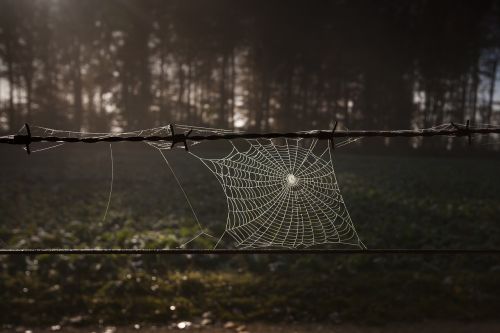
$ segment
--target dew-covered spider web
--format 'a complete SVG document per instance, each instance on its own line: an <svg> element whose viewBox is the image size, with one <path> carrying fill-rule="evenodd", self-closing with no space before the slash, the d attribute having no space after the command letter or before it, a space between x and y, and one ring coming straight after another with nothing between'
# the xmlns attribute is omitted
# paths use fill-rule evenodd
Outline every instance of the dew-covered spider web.
<svg viewBox="0 0 500 333"><path fill-rule="evenodd" d="M365 248L357 234L340 191L336 178L332 160L330 143L318 156L313 152L318 140L313 140L307 145L303 139L284 139L281 144L269 139L245 140L250 148L242 150L232 143L232 150L226 157L214 159L199 158L214 173L221 185L226 196L228 213L225 232L235 239L237 248L293 248L308 247L326 244L344 244Z"/></svg>

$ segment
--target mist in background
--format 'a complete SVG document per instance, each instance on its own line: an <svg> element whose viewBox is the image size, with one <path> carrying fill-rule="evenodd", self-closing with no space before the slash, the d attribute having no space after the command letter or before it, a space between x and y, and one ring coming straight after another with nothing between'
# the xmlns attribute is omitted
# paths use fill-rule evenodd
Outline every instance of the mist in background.
<svg viewBox="0 0 500 333"><path fill-rule="evenodd" d="M198 125L266 131L329 128L337 119L342 127L353 129L392 129L429 127L452 121L463 124L469 118L473 125L498 123L500 116L500 91L498 87L500 48L500 4L495 1L318 1L313 4L305 1L270 2L260 1L136 1L123 0L101 1L54 0L50 1L2 0L0 4L0 131L14 133L26 122L48 127L78 131L115 131L147 128L174 122Z"/></svg>

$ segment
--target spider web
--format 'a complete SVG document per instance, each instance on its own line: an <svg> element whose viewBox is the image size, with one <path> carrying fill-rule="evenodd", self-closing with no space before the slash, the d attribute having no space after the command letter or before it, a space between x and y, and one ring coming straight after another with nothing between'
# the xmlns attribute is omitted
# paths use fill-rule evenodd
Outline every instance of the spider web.
<svg viewBox="0 0 500 333"><path fill-rule="evenodd" d="M338 186L333 167L330 144L317 156L313 151L317 143L315 138L307 148L300 145L306 140L298 139L285 139L282 146L269 139L259 140L244 140L251 146L244 152L232 143L232 151L225 157L218 159L210 159L198 157L214 174L222 186L227 199L228 214L225 232L235 239L237 247L244 248L280 247L289 248L296 248L327 244L345 244L365 248L357 234Z"/></svg>

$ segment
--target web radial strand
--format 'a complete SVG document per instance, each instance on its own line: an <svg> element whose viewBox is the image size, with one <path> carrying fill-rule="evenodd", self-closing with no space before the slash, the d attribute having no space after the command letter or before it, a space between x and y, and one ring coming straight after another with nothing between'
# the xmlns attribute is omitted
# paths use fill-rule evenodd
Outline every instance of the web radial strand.
<svg viewBox="0 0 500 333"><path fill-rule="evenodd" d="M282 145L269 140L246 140L249 146L248 150L239 150L236 145L228 156L218 159L207 159L199 157L216 176L222 186L227 199L228 213L227 223L225 232L234 238L237 246L242 248L279 247L290 248L307 247L324 244L345 244L363 247L349 215L338 186L329 149L324 149L318 157L313 151L318 140L313 140L307 147L302 146L305 140L297 139L286 139Z"/></svg>

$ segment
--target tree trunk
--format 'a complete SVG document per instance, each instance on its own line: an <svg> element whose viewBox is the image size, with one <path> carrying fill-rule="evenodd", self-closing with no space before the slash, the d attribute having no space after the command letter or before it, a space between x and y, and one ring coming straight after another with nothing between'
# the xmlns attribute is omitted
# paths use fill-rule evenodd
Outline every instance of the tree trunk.
<svg viewBox="0 0 500 333"><path fill-rule="evenodd" d="M33 84L33 80L31 75L25 75L26 95L26 123L30 123L32 119L32 106Z"/></svg>
<svg viewBox="0 0 500 333"><path fill-rule="evenodd" d="M14 69L12 44L11 35L6 33L7 37L6 36L5 51L7 66L7 75L9 86L9 99L8 114L8 118L9 130L12 131L16 130L17 124L16 125L15 113L14 92L15 88L14 79Z"/></svg>
<svg viewBox="0 0 500 333"><path fill-rule="evenodd" d="M263 116L264 123L263 126L263 130L265 131L269 131L270 106L270 102L271 88L266 75L266 78L264 84L262 93L261 108Z"/></svg>
<svg viewBox="0 0 500 333"><path fill-rule="evenodd" d="M479 86L479 70L477 62L474 67L473 73L471 97L471 101L472 113L470 121L475 124L477 113L477 98Z"/></svg>
<svg viewBox="0 0 500 333"><path fill-rule="evenodd" d="M74 44L75 49L73 69L73 87L74 103L75 111L74 126L76 131L80 131L82 129L83 121L83 115L82 90L81 68L80 51L80 46L78 41Z"/></svg>
<svg viewBox="0 0 500 333"><path fill-rule="evenodd" d="M343 83L344 107L344 125L346 128L350 128L351 126L350 111L349 113L350 92L346 82L344 79Z"/></svg>
<svg viewBox="0 0 500 333"><path fill-rule="evenodd" d="M183 102L185 86L184 71L181 63L179 66L178 74L179 72L179 88L177 106L177 114L183 110ZM178 119L172 119L175 121Z"/></svg>
<svg viewBox="0 0 500 333"><path fill-rule="evenodd" d="M223 59L222 57L221 74L219 92L219 99L220 97L219 104L220 102L219 111L219 123L223 126L227 123L226 104L226 75L227 59L227 55L224 51Z"/></svg>
<svg viewBox="0 0 500 333"><path fill-rule="evenodd" d="M487 123L491 123L492 119L491 120L493 109L494 96L495 92L496 76L497 72L498 64L499 59L497 58L493 61L492 65L491 74L491 78L489 90L489 95L487 107L487 112L485 118L483 122Z"/></svg>
<svg viewBox="0 0 500 333"><path fill-rule="evenodd" d="M168 118L169 118L167 113L168 111L166 106L165 97L166 84L165 75L166 75L164 67L165 67L165 56L164 47L161 47L160 64L160 70L159 87L160 91L159 102L160 111L159 118L159 124L160 126L168 122Z"/></svg>
<svg viewBox="0 0 500 333"><path fill-rule="evenodd" d="M277 124L279 128L287 131L292 129L290 128L295 125L296 115L293 109L293 100L292 102L293 94L293 86L294 68L293 64L289 64L287 67L285 86L285 91L284 95L283 106L280 110L281 115L277 118L282 120L282 124Z"/></svg>
<svg viewBox="0 0 500 333"><path fill-rule="evenodd" d="M235 55L235 51L233 48L231 55L230 63L231 65L231 102L229 111L229 115L228 124L230 129L234 129L235 117L235 102L236 76Z"/></svg>
<svg viewBox="0 0 500 333"><path fill-rule="evenodd" d="M459 111L457 117L457 119L461 122L465 122L466 108L467 102L466 104L467 98L468 77L468 73L467 73L462 76L461 94L460 99Z"/></svg>
<svg viewBox="0 0 500 333"><path fill-rule="evenodd" d="M192 95L191 97L192 91L192 71L193 63L191 59L190 58L188 65L187 82L186 87L187 85L187 99L185 108L185 112L184 119L187 123L191 123L192 119L191 118L191 103Z"/></svg>

